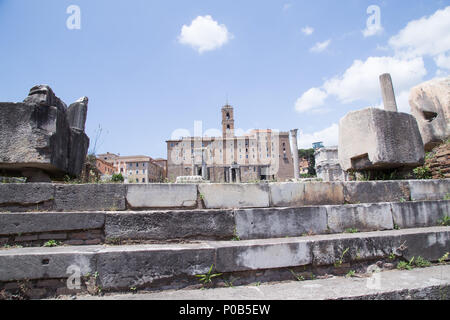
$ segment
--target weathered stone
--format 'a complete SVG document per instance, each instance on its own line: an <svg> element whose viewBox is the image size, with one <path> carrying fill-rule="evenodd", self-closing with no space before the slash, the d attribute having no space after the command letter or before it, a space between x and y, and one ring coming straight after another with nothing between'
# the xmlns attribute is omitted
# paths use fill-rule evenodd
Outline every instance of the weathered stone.
<svg viewBox="0 0 450 320"><path fill-rule="evenodd" d="M390 203L378 203L376 204L364 204L340 206L327 206L326 209L328 216L328 226L331 232L336 233L340 233L344 232L348 229L356 229L359 231L366 231L389 230L393 229L393 221L391 211Z"/></svg>
<svg viewBox="0 0 450 320"><path fill-rule="evenodd" d="M176 239L232 239L234 231L234 222L232 210L195 210L191 211L166 211L144 212L110 213L106 214L105 234L106 238L119 239L161 240Z"/></svg>
<svg viewBox="0 0 450 320"><path fill-rule="evenodd" d="M54 106L31 105L23 103L0 103L0 168L9 173L21 174L23 170L30 169L40 169L54 176L61 175L67 170L68 160L69 130L65 112Z"/></svg>
<svg viewBox="0 0 450 320"><path fill-rule="evenodd" d="M408 181L409 187L411 194L411 200L417 201L426 200L440 200L450 197L450 179L443 179L441 180L412 180Z"/></svg>
<svg viewBox="0 0 450 320"><path fill-rule="evenodd" d="M298 129L294 129L290 131L290 144L291 150L298 150L298 144L297 137ZM298 152L293 152L292 157L293 155L294 175L294 179L299 179L299 156Z"/></svg>
<svg viewBox="0 0 450 320"><path fill-rule="evenodd" d="M450 201L423 201L419 202L391 203L393 219L396 225L400 228L410 228L427 227L439 225L439 220L443 219L444 215L447 215L450 211Z"/></svg>
<svg viewBox="0 0 450 320"><path fill-rule="evenodd" d="M318 149L315 153L315 169L318 177L324 181L346 181L346 176L345 172L341 168L339 163L338 152L338 147L327 147Z"/></svg>
<svg viewBox="0 0 450 320"><path fill-rule="evenodd" d="M208 273L209 269L214 263L214 254L215 250L209 246L204 244L186 244L182 245L167 245L112 247L98 251L97 264L101 286L106 289L111 288L120 288L128 290L131 287L139 287L145 285L150 285L156 281L174 277L199 275Z"/></svg>
<svg viewBox="0 0 450 320"><path fill-rule="evenodd" d="M75 272L73 268L70 272L69 266L75 267L84 275L95 270L95 255L92 249L88 247L84 248L57 247L53 248L41 248L25 248L0 251L0 281L8 281L21 280L67 278Z"/></svg>
<svg viewBox="0 0 450 320"><path fill-rule="evenodd" d="M306 182L305 185L305 195L304 197L305 205L315 205L338 204L344 204L344 190L343 183L339 182Z"/></svg>
<svg viewBox="0 0 450 320"><path fill-rule="evenodd" d="M78 176L82 171L85 161L89 146L89 139L87 135L82 131L78 129L72 128L71 127L69 137L69 152L68 165L67 170L70 175Z"/></svg>
<svg viewBox="0 0 450 320"><path fill-rule="evenodd" d="M422 140L417 123L414 117L410 114L387 111L374 108L367 108L362 110L351 112L340 120L339 131L339 163L344 171L352 170L358 171L367 170L416 167L423 164L425 155Z"/></svg>
<svg viewBox="0 0 450 320"><path fill-rule="evenodd" d="M82 131L83 133L85 130L85 123L87 118L88 102L88 98L86 97L82 97L74 103L70 105L68 109L67 110L67 115L70 128L74 128Z"/></svg>
<svg viewBox="0 0 450 320"><path fill-rule="evenodd" d="M290 182L286 183L273 183L269 184L270 196L271 202L271 206L279 207L298 206L303 206L305 203L304 199L305 195L305 183L295 183Z"/></svg>
<svg viewBox="0 0 450 320"><path fill-rule="evenodd" d="M269 207L269 188L267 184L200 184L198 187L199 192L205 204L206 208L210 209L213 208L236 208L259 207Z"/></svg>
<svg viewBox="0 0 450 320"><path fill-rule="evenodd" d="M67 107L60 99L56 97L50 87L43 85L32 87L28 97L21 103L0 103L0 170L9 175L19 175L27 177L29 182L48 182L51 178L61 178L66 174L74 176L79 175L86 156L89 140L81 128L81 119L75 123L79 128L71 129L67 117ZM75 121L76 107L71 110L71 121Z"/></svg>
<svg viewBox="0 0 450 320"><path fill-rule="evenodd" d="M55 189L54 185L45 183L25 184L24 183L14 184L6 183L8 184L0 184L0 206L4 206L14 204L23 205L25 206L38 204L53 200L55 193Z"/></svg>
<svg viewBox="0 0 450 320"><path fill-rule="evenodd" d="M220 272L227 272L264 269L290 267L306 265L310 264L312 260L310 246L310 242L300 239L272 239L268 240L254 240L242 241L235 243L227 243L217 247L217 256L216 269Z"/></svg>
<svg viewBox="0 0 450 320"><path fill-rule="evenodd" d="M274 183L270 184L270 189L271 205L276 207L314 205L337 204L343 204L344 202L343 184L340 182L298 182L294 183Z"/></svg>
<svg viewBox="0 0 450 320"><path fill-rule="evenodd" d="M413 88L410 93L409 102L411 108L411 112L417 120L424 145L426 151L430 151L437 145L450 136L450 77L442 79L442 77L425 82Z"/></svg>
<svg viewBox="0 0 450 320"><path fill-rule="evenodd" d="M327 232L327 214L324 207L301 207L297 208L273 208L255 209L235 210L236 232L240 239L244 240L249 239L279 238L288 237L298 237L307 234L321 234Z"/></svg>
<svg viewBox="0 0 450 320"><path fill-rule="evenodd" d="M384 110L389 111L398 112L397 107L395 95L391 77L390 74L386 73L379 76L381 88L383 101L384 105Z"/></svg>
<svg viewBox="0 0 450 320"><path fill-rule="evenodd" d="M126 193L126 186L122 184L87 184L83 185L56 185L55 200L55 211L121 211L126 209L125 199Z"/></svg>
<svg viewBox="0 0 450 320"><path fill-rule="evenodd" d="M89 213L4 213L0 214L0 234L4 235L8 235L24 233L37 233L91 229L99 229L103 227L105 218L103 213L95 212Z"/></svg>
<svg viewBox="0 0 450 320"><path fill-rule="evenodd" d="M49 107L57 107L59 111L65 112L67 108L66 104L54 94L53 90L47 85L37 85L30 89L29 95L23 102L29 105L35 105Z"/></svg>
<svg viewBox="0 0 450 320"><path fill-rule="evenodd" d="M365 203L392 202L406 201L410 199L410 194L408 182L398 181L364 181L360 182L344 182L344 188L345 202L350 204Z"/></svg>
<svg viewBox="0 0 450 320"><path fill-rule="evenodd" d="M197 186L194 184L154 184L136 185L132 184L127 186L127 194L126 198L128 203L131 208L139 209L152 208L189 208L196 207L197 203Z"/></svg>

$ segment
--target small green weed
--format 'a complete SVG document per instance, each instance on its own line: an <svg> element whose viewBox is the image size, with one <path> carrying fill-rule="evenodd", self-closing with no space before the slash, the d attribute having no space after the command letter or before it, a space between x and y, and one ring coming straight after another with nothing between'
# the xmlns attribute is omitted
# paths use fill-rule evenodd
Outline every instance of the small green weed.
<svg viewBox="0 0 450 320"><path fill-rule="evenodd" d="M198 277L200 282L204 284L208 284L211 283L213 278L217 277L222 275L222 273L218 273L214 274L212 272L214 265L215 264L212 264L208 272L209 273L198 275L195 276Z"/></svg>

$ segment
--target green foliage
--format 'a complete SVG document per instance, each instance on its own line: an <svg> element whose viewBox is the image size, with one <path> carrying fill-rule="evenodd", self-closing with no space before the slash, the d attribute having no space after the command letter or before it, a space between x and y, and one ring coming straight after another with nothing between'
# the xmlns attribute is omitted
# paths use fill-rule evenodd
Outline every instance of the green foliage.
<svg viewBox="0 0 450 320"><path fill-rule="evenodd" d="M304 281L305 279L304 277L296 273L292 270L290 270L291 274L294 276L297 281Z"/></svg>
<svg viewBox="0 0 450 320"><path fill-rule="evenodd" d="M413 170L414 175L416 179L432 179L432 174L430 169L428 166L424 166L422 167L418 167Z"/></svg>
<svg viewBox="0 0 450 320"><path fill-rule="evenodd" d="M358 233L359 231L358 229L354 228L349 228L344 231L346 233Z"/></svg>
<svg viewBox="0 0 450 320"><path fill-rule="evenodd" d="M59 242L54 240L50 240L48 241L42 246L47 247L54 247L59 246L62 244Z"/></svg>
<svg viewBox="0 0 450 320"><path fill-rule="evenodd" d="M439 260L438 258L438 262L441 263L445 262L449 257L449 252L446 252Z"/></svg>
<svg viewBox="0 0 450 320"><path fill-rule="evenodd" d="M111 181L117 183L122 183L124 182L124 178L122 174L120 173L118 174L113 174L111 178Z"/></svg>
<svg viewBox="0 0 450 320"><path fill-rule="evenodd" d="M237 235L237 231L235 227L234 230L232 241L239 241L241 240L238 234Z"/></svg>
<svg viewBox="0 0 450 320"><path fill-rule="evenodd" d="M427 260L423 258L420 256L418 256L414 263L417 267L422 268L431 266L431 263Z"/></svg>
<svg viewBox="0 0 450 320"><path fill-rule="evenodd" d="M350 270L346 275L346 277L354 277L356 273L354 270Z"/></svg>
<svg viewBox="0 0 450 320"><path fill-rule="evenodd" d="M346 248L342 253L339 260L334 263L334 266L337 267L337 268L342 266L345 254L349 251L349 248Z"/></svg>
<svg viewBox="0 0 450 320"><path fill-rule="evenodd" d="M442 219L438 220L438 223L443 226L450 226L450 217L448 215L444 215L444 217Z"/></svg>
<svg viewBox="0 0 450 320"><path fill-rule="evenodd" d="M420 256L416 257L418 258L413 257L408 261L402 261L398 263L397 268L397 269L402 270L410 270L415 267L417 267L422 268L431 266L431 263L427 260L423 258Z"/></svg>
<svg viewBox="0 0 450 320"><path fill-rule="evenodd" d="M222 273L218 273L214 274L212 272L214 265L215 264L212 264L208 272L208 273L200 275L196 275L196 277L198 277L200 282L204 284L208 284L211 283L213 278L217 277L222 275Z"/></svg>

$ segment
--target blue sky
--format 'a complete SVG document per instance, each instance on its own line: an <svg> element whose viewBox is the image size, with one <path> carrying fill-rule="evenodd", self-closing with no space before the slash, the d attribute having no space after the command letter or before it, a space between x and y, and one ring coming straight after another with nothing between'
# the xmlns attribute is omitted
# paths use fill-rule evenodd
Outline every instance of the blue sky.
<svg viewBox="0 0 450 320"><path fill-rule="evenodd" d="M176 129L183 128L193 132L194 121L203 120L203 129L220 129L220 109L227 99L235 108L236 127L244 130L272 128L284 131L295 128L300 129L299 146L308 148L314 140L322 140L329 145L337 142L337 123L347 112L370 106L381 106L381 94L378 87L378 75L389 71L392 75L400 110L408 112L407 95L411 87L431 78L448 75L450 68L450 1L426 0L365 1L353 0L282 1L276 0L216 1L212 0L174 1L131 0L127 1L85 0L0 0L0 89L0 101L23 101L31 87L37 84L49 84L58 96L68 104L83 96L89 96L89 110L86 130L93 144L97 128L103 129L96 153L109 151L124 155L145 154L154 157L166 157L166 141ZM380 10L380 24L371 35L364 34L370 14L366 8L375 4ZM70 15L66 11L70 5L77 5L82 13L80 29L68 29L66 23Z"/></svg>

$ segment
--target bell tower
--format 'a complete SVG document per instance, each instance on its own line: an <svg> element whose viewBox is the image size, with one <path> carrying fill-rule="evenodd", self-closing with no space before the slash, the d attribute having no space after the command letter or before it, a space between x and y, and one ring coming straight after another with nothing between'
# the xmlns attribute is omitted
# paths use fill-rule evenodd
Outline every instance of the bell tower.
<svg viewBox="0 0 450 320"><path fill-rule="evenodd" d="M230 137L228 136L234 137L234 111L233 107L227 104L222 108L222 121L223 137Z"/></svg>

